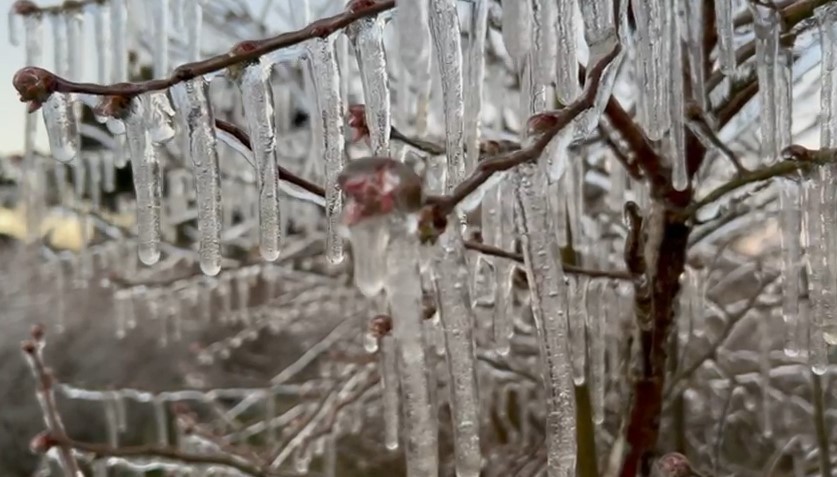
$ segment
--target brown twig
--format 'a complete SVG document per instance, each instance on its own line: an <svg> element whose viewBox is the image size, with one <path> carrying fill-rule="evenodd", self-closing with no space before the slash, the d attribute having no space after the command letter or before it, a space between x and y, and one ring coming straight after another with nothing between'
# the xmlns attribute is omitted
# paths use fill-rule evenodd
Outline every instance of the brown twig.
<svg viewBox="0 0 837 477"><path fill-rule="evenodd" d="M103 96L131 97L147 92L165 90L179 83L236 65L245 64L256 60L267 53L298 44L313 38L324 38L360 19L370 17L393 8L396 0L382 0L377 2L370 2L354 10L348 9L341 13L315 21L301 29L261 40L247 41L247 48L235 48L229 53L222 54L197 62L187 63L177 67L168 78L161 78L131 83L119 83L108 85L75 82L51 73L50 92L81 93ZM23 96L22 100L32 100Z"/></svg>
<svg viewBox="0 0 837 477"><path fill-rule="evenodd" d="M104 4L106 0L70 0L53 6L41 7L30 1L25 0L17 1L12 7L13 11L18 15L26 17L26 16L51 14L69 11L74 11L79 10L88 5L97 4Z"/></svg>
<svg viewBox="0 0 837 477"><path fill-rule="evenodd" d="M593 278L608 278L620 280L628 280L633 279L628 272L615 270L604 270L590 269L565 263L562 265L564 272L572 274L584 275ZM509 259L523 264L523 255L521 254L505 250L473 240L464 241L464 248L480 252L484 254Z"/></svg>
<svg viewBox="0 0 837 477"><path fill-rule="evenodd" d="M22 342L22 349L36 381L36 393L48 433L51 438L49 444L45 445L43 450L47 450L49 446L56 445L53 441L57 440L61 466L66 477L75 477L81 474L70 445L62 444L61 440L67 439L65 429L55 401L54 386L54 378L52 372L46 367L43 356L45 328L40 325L35 325L31 332L31 340Z"/></svg>
<svg viewBox="0 0 837 477"><path fill-rule="evenodd" d="M284 180L318 196L325 197L325 191L322 187L296 175L289 170L281 166L278 166L280 180ZM215 124L217 128L226 132L234 137L246 147L252 150L252 148L249 136L245 131L233 123L219 119L215 119Z"/></svg>

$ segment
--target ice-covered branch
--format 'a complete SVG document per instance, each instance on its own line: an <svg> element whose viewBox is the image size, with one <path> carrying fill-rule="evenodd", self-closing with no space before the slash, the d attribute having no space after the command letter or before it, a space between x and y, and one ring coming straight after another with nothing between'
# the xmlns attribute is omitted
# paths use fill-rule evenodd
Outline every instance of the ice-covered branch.
<svg viewBox="0 0 837 477"><path fill-rule="evenodd" d="M571 274L584 275L593 278L609 278L621 280L629 280L632 278L630 274L624 271L614 270L604 270L592 269L576 266L564 261L563 266L564 272ZM515 260L520 263L524 263L522 254L505 250L473 240L464 241L465 248L477 251L483 254L488 255Z"/></svg>
<svg viewBox="0 0 837 477"><path fill-rule="evenodd" d="M822 164L837 162L837 149L810 150L798 145L794 145L786 149L783 154L787 159L770 166L747 172L712 190L703 198L697 201L686 209L685 213L689 216L693 215L701 208L718 200L727 194L749 184L755 183L786 175Z"/></svg>
<svg viewBox="0 0 837 477"><path fill-rule="evenodd" d="M241 65L257 60L264 55L277 50L298 44L313 38L324 38L362 18L372 17L394 7L395 0L354 2L355 9L348 9L341 13L314 21L302 29L285 33L269 38L247 42L247 48L233 48L230 53L220 54L204 60L177 66L169 77L131 83L119 83L107 85L74 82L46 70L29 66L19 71L15 76L15 86L20 94L22 101L40 103L53 92L66 93L83 93L101 96L132 97L146 92L167 90L174 85L237 65ZM20 83L17 79L27 70L31 72L37 70L37 75L44 81L39 84L43 89L31 89L32 84Z"/></svg>
<svg viewBox="0 0 837 477"><path fill-rule="evenodd" d="M63 423L55 401L54 386L54 377L51 370L47 368L43 358L43 354L45 330L42 325L35 325L31 331L31 340L22 342L22 349L36 381L36 393L48 433L52 441L56 439L59 452L60 460L65 476L70 477L78 477L82 475L77 462L70 447L61 441L67 439ZM38 443L38 436L34 442Z"/></svg>

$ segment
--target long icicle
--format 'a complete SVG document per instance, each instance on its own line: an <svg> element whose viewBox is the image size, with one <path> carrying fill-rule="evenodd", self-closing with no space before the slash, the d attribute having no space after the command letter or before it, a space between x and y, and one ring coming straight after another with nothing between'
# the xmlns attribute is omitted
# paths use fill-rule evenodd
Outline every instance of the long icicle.
<svg viewBox="0 0 837 477"><path fill-rule="evenodd" d="M345 165L343 125L343 101L340 95L340 84L339 73L332 39L324 38L316 38L307 43L312 76L316 93L316 98L321 118L322 130L322 148L325 165L326 216L327 224L326 247L326 257L332 263L340 263L343 259L343 244L338 231L343 199L336 179Z"/></svg>
<svg viewBox="0 0 837 477"><path fill-rule="evenodd" d="M586 364L589 344L587 326L584 315L584 307L588 285L586 276L568 276L569 281L567 289L567 306L569 326L569 339L572 358L573 380L576 386L584 385L586 378Z"/></svg>
<svg viewBox="0 0 837 477"><path fill-rule="evenodd" d="M473 331L474 321L468 289L468 270L464 258L464 251L458 229L454 227L448 227L446 231L440 238L441 250L435 258L434 271L436 286L439 296L439 314L444 331L446 352L449 374L449 388L451 395L451 408L454 424L454 447L456 463L456 476L461 477L476 477L480 476L481 464L479 429L479 406Z"/></svg>
<svg viewBox="0 0 837 477"><path fill-rule="evenodd" d="M159 164L155 148L150 139L146 122L148 101L148 96L133 99L131 106L131 110L125 119L127 141L131 156L131 161L137 205L136 210L138 235L137 239L139 259L146 265L152 265L158 262L160 258L160 244L161 238L160 225L161 191Z"/></svg>
<svg viewBox="0 0 837 477"><path fill-rule="evenodd" d="M250 135L252 148L256 164L256 185L259 192L259 230L261 255L265 260L272 261L279 257L282 237L280 212L281 206L279 195L279 160L276 148L276 132L273 95L270 80L271 65L260 62L246 67L238 80L238 85L241 92L244 112Z"/></svg>
<svg viewBox="0 0 837 477"><path fill-rule="evenodd" d="M188 45L187 56L187 60L192 61L198 61L201 57L201 36L203 8L201 4L203 0L183 0L183 15L186 31L186 44Z"/></svg>
<svg viewBox="0 0 837 477"><path fill-rule="evenodd" d="M409 477L429 477L438 475L438 455L435 413L431 407L424 345L422 338L422 297L420 273L418 267L420 256L418 239L406 229L406 224L394 218L392 236L387 255L387 275L385 288L393 319L393 330L398 350L399 373L402 391L407 471Z"/></svg>
<svg viewBox="0 0 837 477"><path fill-rule="evenodd" d="M556 76L555 66L561 63L562 59L558 57L557 32L558 8L555 0L532 0L533 18L533 39L532 50L533 56L530 62L532 73L533 83L541 85L547 85L553 82ZM561 96L558 98L566 105Z"/></svg>
<svg viewBox="0 0 837 477"><path fill-rule="evenodd" d="M778 58L779 22L778 14L772 6L760 5L752 2L748 4L754 18L754 26L756 37L756 60L759 88L759 97L761 102L760 125L761 146L760 155L763 164L771 164L777 160L777 132L776 63Z"/></svg>
<svg viewBox="0 0 837 477"><path fill-rule="evenodd" d="M391 110L386 57L383 42L383 26L382 21L378 16L361 20L352 24L348 30L356 51L364 93L365 105L365 116L370 138L373 154L377 156L389 156L389 144L391 128Z"/></svg>
<svg viewBox="0 0 837 477"><path fill-rule="evenodd" d="M169 0L152 0L150 7L154 20L152 24L152 57L155 77L160 78L165 77L169 69L169 57L168 44L170 21L170 9Z"/></svg>
<svg viewBox="0 0 837 477"><path fill-rule="evenodd" d="M463 77L462 66L461 35L456 0L430 0L429 17L430 31L436 47L438 65L441 76L445 121L445 131L447 162L447 191L451 190L465 178L464 123Z"/></svg>
<svg viewBox="0 0 837 477"><path fill-rule="evenodd" d="M495 279L496 283L493 316L493 326L494 342L500 355L505 355L510 351L511 339L514 332L513 309L514 294L513 289L513 275L516 269L515 263L509 259L495 258ZM497 211L498 229L495 246L509 250L514 243L515 221L514 201L511 199L514 188L514 184L509 178L498 184L496 190L489 192L497 195L498 207Z"/></svg>
<svg viewBox="0 0 837 477"><path fill-rule="evenodd" d="M466 150L466 171L473 171L478 161L479 155L481 117L483 98L483 93L485 77L485 62L488 15L490 4L490 0L477 0L474 4L470 28L470 38L468 48L467 82L469 86L465 95L465 112L466 128L465 132Z"/></svg>
<svg viewBox="0 0 837 477"><path fill-rule="evenodd" d="M737 62L735 53L734 34L734 17L733 6L734 0L715 0L714 2L716 21L716 27L718 36L719 52L718 56L721 70L725 75L731 75L735 73Z"/></svg>
<svg viewBox="0 0 837 477"><path fill-rule="evenodd" d="M568 104L576 99L580 95L577 49L576 39L575 0L558 0L556 13L557 17L557 73L555 87L555 93L558 100L563 104ZM611 20L612 18L612 6L611 8ZM555 2L551 0L546 3ZM588 3L597 3L591 1Z"/></svg>
<svg viewBox="0 0 837 477"><path fill-rule="evenodd" d="M666 53L670 54L672 72L668 75L670 80L669 89L671 124L669 140L673 165L672 176L672 184L675 190L686 190L689 186L689 181L686 152L685 133L684 98L685 94L683 68L683 50L680 38L680 32L682 28L679 16L675 13L670 20L670 37L672 41L671 49ZM688 52L693 48L689 44ZM680 0L687 2L691 0Z"/></svg>
<svg viewBox="0 0 837 477"><path fill-rule="evenodd" d="M128 80L128 61L127 38L128 38L127 0L113 0L110 4L110 38L112 42L110 46L112 54L111 71L111 82L116 83Z"/></svg>
<svg viewBox="0 0 837 477"><path fill-rule="evenodd" d="M200 233L200 267L205 274L212 276L217 275L221 268L221 249L220 237L222 225L222 217L220 174L216 143L213 113L209 103L207 82L202 76L174 85L171 92L175 107L179 112L187 140L186 153L195 173L198 208L198 226Z"/></svg>
<svg viewBox="0 0 837 477"><path fill-rule="evenodd" d="M543 193L547 186L546 175L538 164L524 163L516 171L516 198L519 209L516 220L523 251L526 272L531 292L530 298L533 315L537 328L543 366L543 384L546 392L547 418L546 426L547 442L547 467L549 477L569 477L575 475L577 442L576 435L574 390L568 345L568 323L563 311L562 298L565 294L561 263L555 255L548 219L549 209L547 200Z"/></svg>
<svg viewBox="0 0 837 477"><path fill-rule="evenodd" d="M395 340L392 336L388 335L381 338L379 347L381 358L381 371L383 391L382 391L384 430L384 444L387 449L394 450L399 447L399 416L400 404L399 393L398 358Z"/></svg>
<svg viewBox="0 0 837 477"><path fill-rule="evenodd" d="M606 345L605 341L606 327L611 324L606 322L606 303L607 284L601 282L589 281L587 285L587 291L586 316L589 335L588 340L590 393L591 397L592 416L594 423L599 425L604 422L604 413L605 389L607 378L605 371L605 363ZM594 306L589 306L592 299Z"/></svg>
<svg viewBox="0 0 837 477"><path fill-rule="evenodd" d="M669 91L670 76L673 72L669 63L670 59L669 50L672 46L670 22L673 21L671 0L636 0L632 5L636 26L636 56L639 85L643 85L647 100L642 103L646 113L641 115L646 133L651 140L660 140L671 125Z"/></svg>

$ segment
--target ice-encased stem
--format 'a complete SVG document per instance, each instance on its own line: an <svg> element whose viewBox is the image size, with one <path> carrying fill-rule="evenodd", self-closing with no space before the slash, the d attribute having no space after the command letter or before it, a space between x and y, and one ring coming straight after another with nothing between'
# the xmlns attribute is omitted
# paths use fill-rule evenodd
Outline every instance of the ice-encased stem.
<svg viewBox="0 0 837 477"><path fill-rule="evenodd" d="M461 37L458 13L455 0L429 0L429 20L431 35L436 47L438 66L440 72L444 107L447 166L447 191L451 190L464 179L466 173L464 143L464 112Z"/></svg>
<svg viewBox="0 0 837 477"><path fill-rule="evenodd" d="M131 156L131 162L137 205L136 209L138 234L137 238L139 259L146 265L152 265L159 261L161 236L160 227L161 191L161 181L159 163L156 150L150 139L146 122L148 101L148 95L132 100L131 111L125 119L127 141Z"/></svg>
<svg viewBox="0 0 837 477"><path fill-rule="evenodd" d="M470 36L467 54L468 61L467 66L468 89L465 94L465 115L466 127L465 131L466 151L466 171L472 171L476 166L479 156L480 131L485 73L485 54L487 31L488 15L490 4L490 0L477 0L473 5L470 28Z"/></svg>
<svg viewBox="0 0 837 477"><path fill-rule="evenodd" d="M733 4L734 0L715 0L714 2L719 50L718 56L721 71L728 76L734 74L737 64L734 39L734 19Z"/></svg>
<svg viewBox="0 0 837 477"><path fill-rule="evenodd" d="M381 338L379 347L381 358L382 393L384 429L384 444L387 449L394 450L398 448L399 442L399 413L400 409L398 364L396 344L392 336L388 335Z"/></svg>
<svg viewBox="0 0 837 477"><path fill-rule="evenodd" d="M77 121L73 110L72 95L68 93L62 93L54 92L42 106L42 114L48 137L52 156L59 161L68 162L72 160L79 154L79 134Z"/></svg>
<svg viewBox="0 0 837 477"><path fill-rule="evenodd" d="M340 263L343 259L343 244L338 232L343 200L337 179L345 164L343 124L343 101L340 95L340 78L332 39L324 38L316 38L309 41L308 46L309 59L317 103L321 118L322 130L322 152L324 157L327 231L326 240L326 257L332 263Z"/></svg>
<svg viewBox="0 0 837 477"><path fill-rule="evenodd" d="M543 366L543 378L547 404L546 430L547 438L547 468L549 477L570 477L575 475L577 441L576 436L574 389L572 379L572 369L568 343L568 323L563 311L562 297L566 294L562 268L555 254L549 226L549 213L547 200L543 193L547 186L546 176L538 164L524 163L516 171L518 213L516 221L522 247L526 272L531 293L530 299L533 315L538 331L538 338Z"/></svg>
<svg viewBox="0 0 837 477"><path fill-rule="evenodd" d="M557 75L555 79L555 94L560 104L568 104L575 100L580 94L578 62L576 41L577 37L576 32L575 0L557 0ZM598 3L591 0L589 3ZM550 0L545 3L555 2ZM612 18L612 6L611 8L611 20ZM607 14L603 12L606 19ZM553 66L554 62L549 65Z"/></svg>
<svg viewBox="0 0 837 477"><path fill-rule="evenodd" d="M198 226L200 234L200 265L203 272L208 275L216 275L220 271L221 265L220 235L222 226L221 215L222 215L220 177L214 125L214 116L210 106L207 92L208 84L202 76L174 85L171 90L172 97L175 107L179 112L187 144L185 150L195 174L198 209Z"/></svg>
<svg viewBox="0 0 837 477"><path fill-rule="evenodd" d="M642 85L647 100L639 103L642 122L649 139L660 140L671 125L670 102L670 77L673 72L670 63L671 56L669 49L673 47L672 29L669 24L673 21L672 15L673 5L671 0L639 0L631 3L636 25L636 53L638 84Z"/></svg>
<svg viewBox="0 0 837 477"><path fill-rule="evenodd" d="M779 49L779 31L780 25L778 15L773 7L752 3L748 3L754 19L754 28L756 36L756 60L759 89L758 87L760 101L762 106L760 116L760 150L761 160L766 164L770 164L778 159L778 151L777 138L778 132L777 109L777 65Z"/></svg>
<svg viewBox="0 0 837 477"><path fill-rule="evenodd" d="M419 268L420 256L418 239L404 228L404 224L395 222L392 226L390 243L387 253L387 275L385 288L393 319L393 332L398 350L398 363L403 402L404 432L408 477L429 477L438 475L438 456L436 426L436 417L431 407L424 345L422 339L422 294Z"/></svg>
<svg viewBox="0 0 837 477"><path fill-rule="evenodd" d="M349 30L356 52L364 94L365 104L365 118L369 133L373 155L380 156L389 156L389 144L391 128L391 109L386 58L383 42L383 27L382 20L376 17L362 20L353 24Z"/></svg>
<svg viewBox="0 0 837 477"><path fill-rule="evenodd" d="M479 405L474 346L473 327L474 321L468 287L468 270L464 258L464 249L457 227L449 227L440 238L441 249L434 259L434 275L438 297L440 319L444 330L446 354L449 373L449 384L454 432L455 466L457 477L480 476L481 460L479 440Z"/></svg>
<svg viewBox="0 0 837 477"><path fill-rule="evenodd" d="M239 78L238 85L242 95L242 102L250 136L252 149L256 164L256 186L259 193L259 230L261 255L265 260L272 261L279 257L282 237L281 222L281 203L279 197L279 160L276 148L276 133L274 107L272 90L269 80L271 65L260 62L246 67Z"/></svg>

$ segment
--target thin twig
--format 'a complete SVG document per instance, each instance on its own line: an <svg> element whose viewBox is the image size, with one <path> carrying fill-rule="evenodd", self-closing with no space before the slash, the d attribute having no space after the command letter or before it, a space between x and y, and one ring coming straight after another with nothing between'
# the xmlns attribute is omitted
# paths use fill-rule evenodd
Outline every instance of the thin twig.
<svg viewBox="0 0 837 477"><path fill-rule="evenodd" d="M61 466L67 477L77 477L80 473L79 467L70 447L60 441L67 438L65 429L55 401L54 386L54 377L51 371L46 367L43 356L45 328L40 325L35 325L31 332L31 340L22 342L22 349L36 381L36 393L43 415L50 441L50 445L57 440Z"/></svg>
<svg viewBox="0 0 837 477"><path fill-rule="evenodd" d="M632 279L631 275L626 271L612 270L601 270L585 268L566 263L561 264L565 273L584 275L594 278L608 278L622 280L628 280ZM523 258L522 254L513 252L472 240L464 241L464 248L480 252L484 254L509 259L523 264Z"/></svg>

